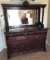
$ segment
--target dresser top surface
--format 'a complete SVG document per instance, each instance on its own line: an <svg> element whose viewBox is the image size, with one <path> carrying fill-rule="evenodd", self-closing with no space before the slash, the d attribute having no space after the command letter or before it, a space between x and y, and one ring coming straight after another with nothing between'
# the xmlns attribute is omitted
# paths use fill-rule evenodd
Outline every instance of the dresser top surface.
<svg viewBox="0 0 50 60"><path fill-rule="evenodd" d="M25 32L23 33L28 32L32 32L41 31L48 30L48 28L42 28L44 29L40 28L37 28L29 29L25 28L27 29L20 29L16 30L18 29L10 30L8 31L10 32L5 32L5 34L9 33L7 34L12 33L21 33Z"/></svg>

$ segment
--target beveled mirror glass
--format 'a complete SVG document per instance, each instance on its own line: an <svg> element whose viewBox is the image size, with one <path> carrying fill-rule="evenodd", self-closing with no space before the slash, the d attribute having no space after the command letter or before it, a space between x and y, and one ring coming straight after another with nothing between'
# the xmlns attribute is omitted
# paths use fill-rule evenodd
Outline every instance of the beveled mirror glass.
<svg viewBox="0 0 50 60"><path fill-rule="evenodd" d="M13 26L22 25L34 25L37 20L36 17L37 19L36 10L7 10L7 14L9 26Z"/></svg>

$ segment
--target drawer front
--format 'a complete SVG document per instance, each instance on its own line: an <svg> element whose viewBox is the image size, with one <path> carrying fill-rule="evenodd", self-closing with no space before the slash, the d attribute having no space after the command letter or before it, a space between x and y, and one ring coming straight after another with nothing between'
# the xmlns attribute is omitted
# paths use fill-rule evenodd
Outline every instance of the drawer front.
<svg viewBox="0 0 50 60"><path fill-rule="evenodd" d="M15 37L10 37L8 38L8 42L10 45L15 44L20 44L20 42L24 40L24 41L28 39L24 36L13 36Z"/></svg>
<svg viewBox="0 0 50 60"><path fill-rule="evenodd" d="M14 41L12 42L19 40L23 40L27 39L26 36L16 36L12 37L10 37L7 39L11 42Z"/></svg>
<svg viewBox="0 0 50 60"><path fill-rule="evenodd" d="M39 39L46 38L46 35L44 34L36 34L32 35L27 35L27 38L30 39Z"/></svg>

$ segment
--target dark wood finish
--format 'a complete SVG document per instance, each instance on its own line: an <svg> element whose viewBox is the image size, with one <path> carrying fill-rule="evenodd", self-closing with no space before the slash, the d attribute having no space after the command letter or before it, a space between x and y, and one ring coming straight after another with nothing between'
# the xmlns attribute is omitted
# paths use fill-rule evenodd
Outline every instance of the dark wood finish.
<svg viewBox="0 0 50 60"><path fill-rule="evenodd" d="M40 19L40 7L38 10L38 25L39 27Z"/></svg>
<svg viewBox="0 0 50 60"><path fill-rule="evenodd" d="M46 4L29 4L29 6L28 7L24 7L24 5L22 4L2 4L2 5L4 12L5 20L6 26L5 27L7 32L10 30L8 29L14 28L12 29L17 28L24 28L22 27L26 28L24 27L34 26L36 26L34 25L39 26L40 22L40 11L41 7L43 10L46 6ZM26 9L30 10L28 9L33 9L38 10L38 20L37 18L38 22L37 20L37 25L36 24L32 25L25 25L13 26L9 26L7 15L7 9L20 9L18 10L23 9L25 10ZM43 15L42 19L42 21L44 17ZM44 12L43 13L44 15ZM43 22L42 23L43 25Z"/></svg>
<svg viewBox="0 0 50 60"><path fill-rule="evenodd" d="M9 30L8 26L9 28L8 21L7 15L7 11L4 7L3 11L4 13L5 18L4 16L5 22L5 27L6 31L10 31Z"/></svg>
<svg viewBox="0 0 50 60"><path fill-rule="evenodd" d="M41 50L46 51L46 45L47 31L49 29L46 28L44 29L38 29L34 31L35 30L30 31L16 32L5 32L7 44L7 45L8 58L10 58L12 54L13 56L15 53L15 55L19 53L22 53L36 50Z"/></svg>
<svg viewBox="0 0 50 60"><path fill-rule="evenodd" d="M23 5L21 4L3 4L1 5L5 8L10 7L8 8L12 7L23 7ZM46 6L46 4L29 4L29 8L36 8L34 9L41 7L45 8ZM19 8L19 9L20 9L21 8Z"/></svg>
<svg viewBox="0 0 50 60"><path fill-rule="evenodd" d="M43 24L44 13L44 7L42 10L42 22Z"/></svg>
<svg viewBox="0 0 50 60"><path fill-rule="evenodd" d="M48 30L48 28L39 28L38 26L39 26L39 23L40 23L40 11L41 11L41 7L43 9L43 12L42 12L42 23L41 24L43 24L43 18L44 18L44 8L45 8L46 4L30 4L28 7L25 7L23 5L17 5L17 4L2 4L3 7L3 10L4 10L5 22L6 25L5 24L6 32L5 32L5 36L6 36L6 42L7 42L7 54L9 59L11 57L11 55L15 55L19 53L21 53L21 52L24 53L24 52L30 52L30 51L34 51L34 50L43 50L43 51L46 51L46 37L47 37L47 30ZM38 13L38 18L37 19L38 20L36 25L20 25L20 26L9 26L9 24L8 24L8 18L7 18L7 9L35 9L36 10L36 14ZM27 28L27 27L32 27L33 28L33 30L28 30L28 29L24 30L24 31L19 31L19 32L10 32L9 29L14 29L14 28ZM37 16L37 15L36 15Z"/></svg>

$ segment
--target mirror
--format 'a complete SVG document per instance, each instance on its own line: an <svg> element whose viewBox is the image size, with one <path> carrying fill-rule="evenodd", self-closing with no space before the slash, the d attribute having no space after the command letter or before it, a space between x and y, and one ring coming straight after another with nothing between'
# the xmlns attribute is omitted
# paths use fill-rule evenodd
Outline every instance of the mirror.
<svg viewBox="0 0 50 60"><path fill-rule="evenodd" d="M9 10L11 9L7 10L7 14L9 26L13 26L22 25L34 25L37 20L36 18L37 18L36 14L36 10Z"/></svg>
<svg viewBox="0 0 50 60"><path fill-rule="evenodd" d="M9 32L9 29L18 29L18 28L24 28L25 29L31 28L31 29L35 27L35 28L43 28L44 27L43 20L44 20L44 8L45 8L46 4L29 4L29 6L26 6L26 5L25 6L23 4L2 4L2 7L3 7L4 17L5 17L5 29L6 29L6 32ZM31 27L32 27L32 28Z"/></svg>

